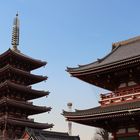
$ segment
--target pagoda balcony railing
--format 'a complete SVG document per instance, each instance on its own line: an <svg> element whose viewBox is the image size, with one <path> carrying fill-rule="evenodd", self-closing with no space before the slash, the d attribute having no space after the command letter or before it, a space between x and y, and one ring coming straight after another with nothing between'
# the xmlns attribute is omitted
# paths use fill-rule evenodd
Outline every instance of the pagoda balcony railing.
<svg viewBox="0 0 140 140"><path fill-rule="evenodd" d="M122 88L110 93L104 94L100 94L101 99L100 99L99 103L102 105L112 104L113 103L117 103L119 102L132 100L136 99L140 99L140 85L138 86L128 87Z"/></svg>

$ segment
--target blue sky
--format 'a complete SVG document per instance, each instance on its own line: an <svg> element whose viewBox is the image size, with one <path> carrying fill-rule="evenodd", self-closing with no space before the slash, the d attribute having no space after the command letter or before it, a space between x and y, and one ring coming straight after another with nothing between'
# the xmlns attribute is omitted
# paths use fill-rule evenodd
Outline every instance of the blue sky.
<svg viewBox="0 0 140 140"><path fill-rule="evenodd" d="M79 64L85 64L90 63L110 52L112 43L113 42L119 41L140 35L140 21L139 17L140 9L140 0L66 0L4 0L0 2L0 51L1 53L7 50L11 45L11 36L13 19L17 11L19 12L20 24L20 43L19 48L21 52L35 58L47 61L48 63L46 67L35 71L32 73L46 75L50 78L46 81L33 86L36 88L42 90L48 90L52 93L46 98L42 98L38 100L35 100L34 104L50 106L53 108L50 114L45 113L41 115L35 116L36 121L54 123L54 131L67 131L67 124L64 118L61 114L63 109L67 109L66 102L73 102L73 108L84 109L94 107L98 105L99 93L104 92L104 90L91 85L72 77L65 71L67 66L71 67L75 67ZM90 140L94 133L94 128L75 124L73 124L73 135L80 135L81 140Z"/></svg>

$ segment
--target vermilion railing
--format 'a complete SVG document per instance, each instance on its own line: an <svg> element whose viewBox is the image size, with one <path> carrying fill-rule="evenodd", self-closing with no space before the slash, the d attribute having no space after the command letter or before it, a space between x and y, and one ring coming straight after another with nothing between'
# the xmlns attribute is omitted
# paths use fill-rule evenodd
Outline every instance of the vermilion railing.
<svg viewBox="0 0 140 140"><path fill-rule="evenodd" d="M102 104L107 104L115 102L119 102L119 100L122 101L127 100L131 98L134 99L135 97L138 98L136 97L140 98L140 85L136 85L138 86L134 86L122 88L110 93L104 94L102 94L100 95L101 99L99 102Z"/></svg>
<svg viewBox="0 0 140 140"><path fill-rule="evenodd" d="M140 92L140 85L138 86L128 87L119 89L113 92L105 94L101 94L101 98L104 99L111 98L115 97L120 96L131 94Z"/></svg>

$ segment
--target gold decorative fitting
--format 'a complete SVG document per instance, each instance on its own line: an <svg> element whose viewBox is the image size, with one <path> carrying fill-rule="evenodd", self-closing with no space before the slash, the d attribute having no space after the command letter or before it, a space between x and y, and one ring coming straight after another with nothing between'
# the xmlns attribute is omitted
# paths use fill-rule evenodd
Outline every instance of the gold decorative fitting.
<svg viewBox="0 0 140 140"><path fill-rule="evenodd" d="M140 40L140 36L139 36L137 37L136 37L126 40L114 43L112 43L112 50L120 46L127 45L135 42Z"/></svg>
<svg viewBox="0 0 140 140"><path fill-rule="evenodd" d="M15 52L20 52L17 47L19 44L19 23L18 14L17 12L15 19L14 17L13 27L12 38L12 42L11 43L13 47L12 46L12 50L17 51Z"/></svg>

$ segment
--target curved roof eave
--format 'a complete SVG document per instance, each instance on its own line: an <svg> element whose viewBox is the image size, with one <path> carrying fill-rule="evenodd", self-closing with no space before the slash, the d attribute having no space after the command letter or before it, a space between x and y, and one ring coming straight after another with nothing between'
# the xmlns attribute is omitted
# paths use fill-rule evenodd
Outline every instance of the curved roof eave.
<svg viewBox="0 0 140 140"><path fill-rule="evenodd" d="M45 96L48 96L50 92L48 91L43 91L32 89L32 88L17 84L12 82L8 80L4 81L6 82L0 84L0 89L6 87L6 88L10 88L20 91L17 93L22 94L22 92L26 93L27 94L27 98L29 99L33 99Z"/></svg>
<svg viewBox="0 0 140 140"><path fill-rule="evenodd" d="M9 99L5 97L6 98L3 98L0 102L1 106L5 104L9 105L10 106L18 107L24 109L25 109L32 112L32 111L36 113L33 114L44 113L42 112L47 112L51 111L52 108L51 107L41 106L37 106L33 105L30 103L18 101L11 99Z"/></svg>
<svg viewBox="0 0 140 140"><path fill-rule="evenodd" d="M12 55L18 58L26 61L26 63L29 62L27 63L31 63L29 64L33 67L32 70L38 68L42 66L44 66L48 63L47 62L32 58L26 55L19 52L17 52L9 48L9 49L0 55L0 59L2 59L6 57L7 56L8 58L11 54Z"/></svg>
<svg viewBox="0 0 140 140"><path fill-rule="evenodd" d="M9 117L2 117L1 119L0 117L0 122L5 122L6 120L8 124L16 125L17 127L17 125L20 126L33 128L40 129L46 129L51 128L55 125L54 124L42 123L40 123L28 120L18 118L17 120L17 118Z"/></svg>
<svg viewBox="0 0 140 140"><path fill-rule="evenodd" d="M100 106L93 108L85 110L76 110L75 112L71 112L63 111L62 115L66 117L67 118L73 118L88 117L93 117L105 115L120 113L127 112L136 111L140 110L140 101L132 101L134 102L122 103L116 105L108 106Z"/></svg>
<svg viewBox="0 0 140 140"><path fill-rule="evenodd" d="M0 73L3 74L4 71L9 71L10 70L15 73L18 74L22 74L22 76L27 76L25 77L31 78L31 79L36 81L39 82L46 80L47 80L48 77L46 76L44 76L32 74L28 72L15 68L10 65L6 65L6 66L0 69Z"/></svg>
<svg viewBox="0 0 140 140"><path fill-rule="evenodd" d="M89 64L84 65L80 65L77 67L73 68L67 67L67 70L65 70L71 74L71 75L83 73L85 72L97 70L101 68L110 67L113 65L117 65L124 62L128 60L130 61L132 59L136 58L140 58L140 36L133 38L123 41L115 43L114 42L112 46L115 46L111 52L101 59L99 59L96 61Z"/></svg>

